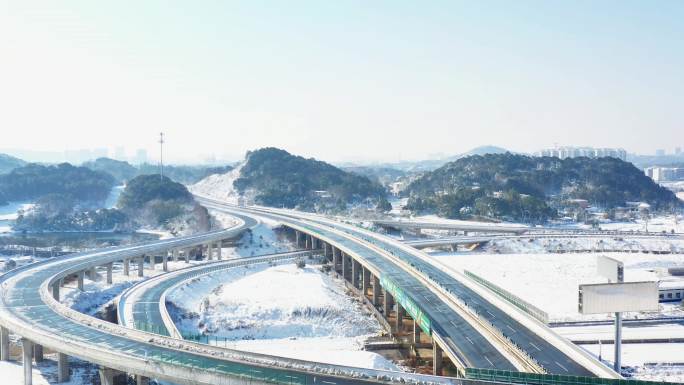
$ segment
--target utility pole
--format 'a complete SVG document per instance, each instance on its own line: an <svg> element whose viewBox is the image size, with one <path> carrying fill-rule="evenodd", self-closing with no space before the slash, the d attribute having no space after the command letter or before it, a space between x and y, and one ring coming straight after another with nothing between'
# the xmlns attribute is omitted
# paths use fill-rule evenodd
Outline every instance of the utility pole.
<svg viewBox="0 0 684 385"><path fill-rule="evenodd" d="M162 132L159 133L160 139L159 138L160 150L160 180L163 180L163 151L164 137L164 133Z"/></svg>

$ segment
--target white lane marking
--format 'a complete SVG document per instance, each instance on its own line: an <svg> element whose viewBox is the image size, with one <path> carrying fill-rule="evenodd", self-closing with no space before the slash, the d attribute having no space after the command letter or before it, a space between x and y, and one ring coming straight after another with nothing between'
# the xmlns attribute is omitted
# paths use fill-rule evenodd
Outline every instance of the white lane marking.
<svg viewBox="0 0 684 385"><path fill-rule="evenodd" d="M539 351L541 351L541 349L535 345L536 344L530 342L530 345L537 349Z"/></svg>
<svg viewBox="0 0 684 385"><path fill-rule="evenodd" d="M562 365L558 362L556 361L555 363L560 367L567 372L569 371Z"/></svg>
<svg viewBox="0 0 684 385"><path fill-rule="evenodd" d="M474 343L468 336L464 337L472 344L474 345Z"/></svg>
<svg viewBox="0 0 684 385"><path fill-rule="evenodd" d="M492 367L494 366L492 362L491 362L487 356L484 356L484 357L489 363Z"/></svg>
<svg viewBox="0 0 684 385"><path fill-rule="evenodd" d="M495 314L493 314L488 310L486 310L487 313L494 318L497 318L493 315Z"/></svg>
<svg viewBox="0 0 684 385"><path fill-rule="evenodd" d="M517 331L510 326L511 325L506 324L506 325L509 329L515 333Z"/></svg>

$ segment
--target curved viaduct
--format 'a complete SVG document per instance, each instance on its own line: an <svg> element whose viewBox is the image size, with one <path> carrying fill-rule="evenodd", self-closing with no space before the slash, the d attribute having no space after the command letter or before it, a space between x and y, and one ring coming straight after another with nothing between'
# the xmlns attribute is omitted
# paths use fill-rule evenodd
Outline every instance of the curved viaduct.
<svg viewBox="0 0 684 385"><path fill-rule="evenodd" d="M0 276L0 359L9 359L9 332L21 336L26 384L31 384L31 359L42 360L44 347L57 352L60 382L68 379L68 355L100 365L102 384L109 385L117 372L136 374L139 383L154 378L190 385L261 383L286 383L309 384L324 382L344 383L395 382L475 384L473 380L358 370L235 351L121 327L74 311L59 302L59 289L65 279L75 276L80 288L86 277L96 277L95 269L106 270L107 283L112 283L113 263L122 260L124 273L129 273L130 261L137 261L138 275L144 275L146 257L150 258L149 269L159 258L166 271L169 258L188 260L191 250L201 250L208 260L213 258L217 243L237 236L255 223L252 217L266 217L279 222L291 229L311 248L321 248L334 263L335 269L386 315L392 317L400 329L408 312L414 322L433 343L436 357L443 352L460 369L471 367L567 374L616 378L617 374L539 324L530 323L526 316L488 296L473 285L445 274L432 266L420 252L385 237L333 221L288 211L260 208L249 209L229 207L220 202L201 199L207 206L237 215L240 219L233 228L193 236L99 250L52 259L19 268Z"/></svg>

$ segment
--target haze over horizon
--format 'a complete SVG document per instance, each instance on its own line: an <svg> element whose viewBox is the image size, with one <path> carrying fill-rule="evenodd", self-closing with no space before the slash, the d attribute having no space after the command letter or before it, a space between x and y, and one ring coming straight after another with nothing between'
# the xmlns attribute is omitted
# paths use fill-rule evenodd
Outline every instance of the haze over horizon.
<svg viewBox="0 0 684 385"><path fill-rule="evenodd" d="M299 155L335 162L416 160L459 154L481 145L493 145L525 153L556 145L623 147L629 152L651 154L661 148L683 147L684 53L684 2L615 1L558 3L529 1L445 2L359 2L235 3L213 2L191 7L181 2L120 2L108 4L79 1L63 3L0 0L0 93L2 137L0 151L27 150L58 153L67 150L125 147L129 152L145 148L152 163L158 158L158 132L167 133L166 153L170 162L201 163L212 157L222 160L238 160L249 150L273 145Z"/></svg>

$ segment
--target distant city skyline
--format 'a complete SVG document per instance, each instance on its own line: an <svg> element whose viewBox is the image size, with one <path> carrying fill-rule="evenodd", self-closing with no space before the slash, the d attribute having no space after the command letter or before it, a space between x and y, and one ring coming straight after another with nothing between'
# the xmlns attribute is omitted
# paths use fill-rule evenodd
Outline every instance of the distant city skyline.
<svg viewBox="0 0 684 385"><path fill-rule="evenodd" d="M197 163L239 160L246 151L269 146L331 162L391 162L431 158L431 154L457 155L479 145L493 145L528 154L553 146L624 148L630 153L655 154L657 150L684 146L684 75L684 23L684 1L608 1L546 2L540 1L318 2L220 2L189 5L184 2L65 2L0 0L0 106L0 151L19 150L56 154L84 149L145 150L151 164L158 159L157 132L166 132L165 157L170 163Z"/></svg>

